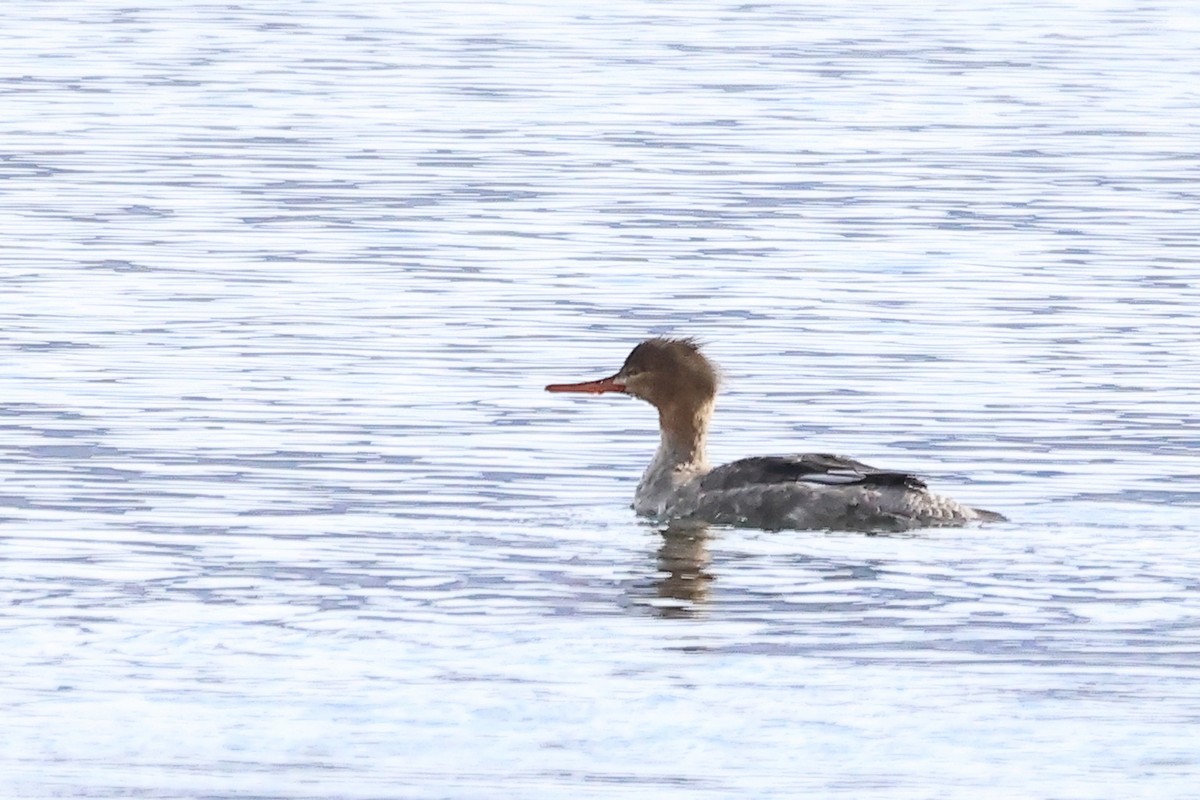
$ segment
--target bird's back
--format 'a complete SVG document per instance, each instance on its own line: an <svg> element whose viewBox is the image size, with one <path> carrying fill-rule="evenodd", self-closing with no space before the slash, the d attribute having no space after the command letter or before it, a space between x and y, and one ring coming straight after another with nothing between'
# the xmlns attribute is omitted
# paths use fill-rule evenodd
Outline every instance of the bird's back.
<svg viewBox="0 0 1200 800"><path fill-rule="evenodd" d="M804 454L789 456L745 458L719 467L698 478L691 491L683 493L671 516L696 518L710 523L740 525L772 529L830 529L876 531L906 530L919 527L960 525L974 521L994 521L1001 516L973 509L929 492L923 480L909 473L877 469L856 460L829 454Z"/></svg>

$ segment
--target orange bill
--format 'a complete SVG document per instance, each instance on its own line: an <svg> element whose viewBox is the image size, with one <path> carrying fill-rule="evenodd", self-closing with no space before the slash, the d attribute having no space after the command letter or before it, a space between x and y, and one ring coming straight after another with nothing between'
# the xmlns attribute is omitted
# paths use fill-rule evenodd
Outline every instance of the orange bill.
<svg viewBox="0 0 1200 800"><path fill-rule="evenodd" d="M552 384L545 387L547 392L574 393L587 393L598 394L610 392L625 392L624 382L618 382L616 376L606 378L570 384Z"/></svg>

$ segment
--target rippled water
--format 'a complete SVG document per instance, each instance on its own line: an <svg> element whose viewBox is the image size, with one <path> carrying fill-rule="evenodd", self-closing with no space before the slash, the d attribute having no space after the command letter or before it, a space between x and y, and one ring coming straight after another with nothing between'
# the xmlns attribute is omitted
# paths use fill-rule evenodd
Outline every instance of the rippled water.
<svg viewBox="0 0 1200 800"><path fill-rule="evenodd" d="M68 4L17 1L0 33L0 279L0 471L2 794L7 797L338 798L456 797L1187 797L1200 781L1199 309L1200 15L1192 3L816 4L707 2ZM652 410L623 399L544 395L544 383L606 374L643 336L699 334L726 371L712 458L817 449L920 472L947 494L1009 514L1006 526L888 536L724 530L664 534L627 508L656 438Z"/></svg>

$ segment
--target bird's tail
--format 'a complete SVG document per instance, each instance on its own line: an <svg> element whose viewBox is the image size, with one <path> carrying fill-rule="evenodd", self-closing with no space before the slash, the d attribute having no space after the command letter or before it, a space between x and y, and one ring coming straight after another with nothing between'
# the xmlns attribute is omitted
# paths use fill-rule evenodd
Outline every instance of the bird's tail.
<svg viewBox="0 0 1200 800"><path fill-rule="evenodd" d="M979 521L988 523L993 522L1007 522L1008 518L1003 515L996 512L978 508L973 508L973 510L978 517Z"/></svg>

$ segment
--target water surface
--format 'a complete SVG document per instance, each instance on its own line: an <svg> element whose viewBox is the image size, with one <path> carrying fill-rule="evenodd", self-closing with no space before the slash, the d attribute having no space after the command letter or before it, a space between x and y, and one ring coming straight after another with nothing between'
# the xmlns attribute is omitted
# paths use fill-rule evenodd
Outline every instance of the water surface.
<svg viewBox="0 0 1200 800"><path fill-rule="evenodd" d="M0 350L0 582L6 611L0 632L1 786L9 797L325 798L534 797L1189 797L1200 779L1200 626L1197 198L1200 193L1200 18L1190 3L842 4L683 2L536 3L151 3L10 3L0 39ZM546 396L544 383L610 374L637 340L653 334L700 335L725 371L712 459L820 449L923 474L944 493L1009 514L1009 525L893 536L713 530L664 534L627 508L655 441L653 411L626 398Z"/></svg>

